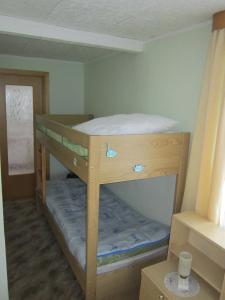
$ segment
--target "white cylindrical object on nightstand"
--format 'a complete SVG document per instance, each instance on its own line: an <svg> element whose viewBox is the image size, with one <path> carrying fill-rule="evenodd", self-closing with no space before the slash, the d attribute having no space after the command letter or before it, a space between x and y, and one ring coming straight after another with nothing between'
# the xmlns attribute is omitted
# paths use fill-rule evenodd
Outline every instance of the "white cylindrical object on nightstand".
<svg viewBox="0 0 225 300"><path fill-rule="evenodd" d="M190 276L192 264L192 257L191 253L185 251L181 251L183 252L180 252L179 256L178 273L181 278L188 278L186 277Z"/></svg>

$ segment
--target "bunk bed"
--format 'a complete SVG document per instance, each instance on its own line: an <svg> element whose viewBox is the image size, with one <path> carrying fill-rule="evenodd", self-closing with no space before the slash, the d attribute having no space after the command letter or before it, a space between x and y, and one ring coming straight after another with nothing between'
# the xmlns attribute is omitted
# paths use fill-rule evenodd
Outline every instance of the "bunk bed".
<svg viewBox="0 0 225 300"><path fill-rule="evenodd" d="M176 186L174 204L174 212L180 211L184 187L186 171L189 141L189 133L177 132L151 134L119 135L89 135L73 129L72 125L78 124L91 119L92 115L37 115L36 120L36 137L37 197L42 205L44 212L73 271L85 294L85 300L100 300L113 299L117 300L136 299L140 282L140 270L146 266L158 262L166 257L167 251L164 243L160 243L158 253L155 249L151 249L151 255L137 255L135 259L125 258L124 264L113 263L114 268L107 268L98 255L98 242L102 242L99 232L99 214L104 207L99 210L100 194L107 194L114 204L112 211L119 205L115 195L111 194L102 184L114 183L124 181L144 179L162 176L176 175ZM72 248L69 244L70 236L67 237L63 229L66 225L64 221L60 226L60 219L56 216L60 214L60 209L64 204L63 200L67 197L62 193L66 190L67 195L71 190L74 198L79 199L77 206L85 202L84 196L87 192L85 223L85 241L82 250L76 249L78 256L73 253ZM81 179L75 179L60 181L46 182L47 175L47 160L49 152L56 157L66 167L77 175ZM56 188L59 198L54 200L54 192ZM58 212L52 205L55 201L59 207ZM74 196L75 192L74 188L79 190L79 197ZM78 259L80 253L86 252L86 256ZM166 239L165 229L160 242ZM75 216L71 224L78 224ZM123 204L119 211L125 211ZM134 212L133 219L138 219ZM67 219L74 217L69 214Z"/></svg>

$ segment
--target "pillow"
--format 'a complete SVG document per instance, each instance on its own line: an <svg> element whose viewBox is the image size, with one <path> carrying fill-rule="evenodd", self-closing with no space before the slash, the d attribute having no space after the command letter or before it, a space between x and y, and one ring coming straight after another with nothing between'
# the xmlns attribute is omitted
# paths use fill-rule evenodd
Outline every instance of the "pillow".
<svg viewBox="0 0 225 300"><path fill-rule="evenodd" d="M73 126L74 129L85 133L91 135L116 135L135 134L154 133L161 132L174 131L179 122L159 115L155 115L143 114L136 113L134 114L121 114L104 117L96 118L86 122Z"/></svg>

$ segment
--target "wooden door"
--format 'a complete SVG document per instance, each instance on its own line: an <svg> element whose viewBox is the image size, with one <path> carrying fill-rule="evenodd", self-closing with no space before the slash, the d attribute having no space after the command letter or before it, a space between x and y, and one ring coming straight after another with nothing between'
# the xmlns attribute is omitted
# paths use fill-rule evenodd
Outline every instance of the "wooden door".
<svg viewBox="0 0 225 300"><path fill-rule="evenodd" d="M35 76L35 74L27 74L17 72L16 74L0 73L0 141L2 174L3 192L3 200L10 200L34 197L35 191L35 144L34 117L36 113L46 113L46 98L44 94L45 90L44 81L42 76Z"/></svg>

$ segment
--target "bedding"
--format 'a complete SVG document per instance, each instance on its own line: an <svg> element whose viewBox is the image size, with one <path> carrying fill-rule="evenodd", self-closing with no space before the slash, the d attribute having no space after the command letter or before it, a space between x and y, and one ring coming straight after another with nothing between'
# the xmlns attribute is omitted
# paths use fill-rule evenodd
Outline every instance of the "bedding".
<svg viewBox="0 0 225 300"><path fill-rule="evenodd" d="M168 243L170 228L154 220L145 217L127 205L124 201L120 199L106 187L101 186L100 197L99 228L99 237L97 261L98 268L103 267L109 264L114 264L152 251L154 252L165 247ZM68 247L73 255L77 258L84 270L86 264L85 260L86 238L86 185L80 179L76 178L75 179L53 180L47 182L46 204L50 212L63 234L67 243Z"/></svg>
<svg viewBox="0 0 225 300"><path fill-rule="evenodd" d="M84 133L91 135L119 135L136 134L155 133L172 131L176 130L178 123L177 121L158 115L141 114L135 113L137 114L121 114L104 117L96 118L86 122L73 126L73 128Z"/></svg>

